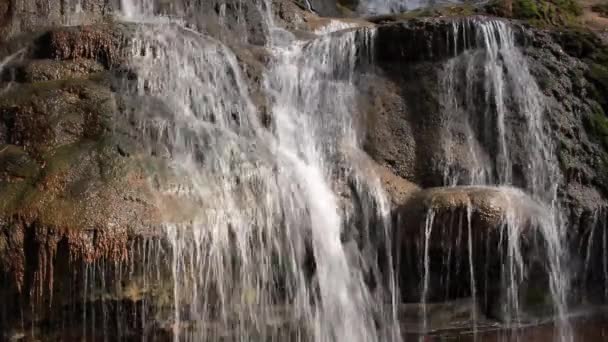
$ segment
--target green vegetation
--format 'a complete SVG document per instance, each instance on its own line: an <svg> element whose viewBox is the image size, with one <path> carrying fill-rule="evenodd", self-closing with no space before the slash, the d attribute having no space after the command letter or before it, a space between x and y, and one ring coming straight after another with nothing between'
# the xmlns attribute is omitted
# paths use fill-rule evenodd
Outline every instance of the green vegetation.
<svg viewBox="0 0 608 342"><path fill-rule="evenodd" d="M491 14L518 19L525 20L536 26L577 26L579 22L578 17L583 13L582 9L577 0L495 0L486 5L486 11Z"/></svg>
<svg viewBox="0 0 608 342"><path fill-rule="evenodd" d="M595 98L604 109L604 110L608 110L608 64L601 64L593 62L589 64L588 77L595 87Z"/></svg>
<svg viewBox="0 0 608 342"><path fill-rule="evenodd" d="M604 113L601 109L596 111L585 117L584 123L588 131L594 136L598 138L604 147L604 148L608 149L608 119Z"/></svg>
<svg viewBox="0 0 608 342"><path fill-rule="evenodd" d="M513 16L517 18L524 19L535 19L540 17L539 9L537 5L537 1L533 0L516 0L513 4Z"/></svg>
<svg viewBox="0 0 608 342"><path fill-rule="evenodd" d="M599 160L597 165L598 169L604 171L598 173L601 179L598 183L599 186L605 187L608 182L608 116L605 114L608 113L608 46L604 45L597 35L583 27L577 27L564 30L559 30L555 37L566 53L583 61L588 67L584 76L587 81L587 97L590 101L591 107L589 111L583 114L583 121L585 129L590 137L602 147L604 151L598 156ZM567 164L567 158L563 158L562 162ZM603 189L608 192L608 187Z"/></svg>
<svg viewBox="0 0 608 342"><path fill-rule="evenodd" d="M550 0L552 1L548 1L548 3L553 3L556 7L556 8L565 13L575 16L579 16L583 14L583 10L577 0Z"/></svg>

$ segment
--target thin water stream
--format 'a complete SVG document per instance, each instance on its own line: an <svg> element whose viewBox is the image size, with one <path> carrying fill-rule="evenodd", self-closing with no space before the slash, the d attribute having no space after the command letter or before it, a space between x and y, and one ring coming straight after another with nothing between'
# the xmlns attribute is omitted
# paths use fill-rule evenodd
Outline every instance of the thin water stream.
<svg viewBox="0 0 608 342"><path fill-rule="evenodd" d="M543 250L549 279L548 284L559 323L560 335L563 341L572 340L567 319L567 296L569 289L569 274L564 266L567 256L564 221L557 197L557 186L561 178L554 153L554 147L543 126L544 112L543 96L528 69L527 61L515 43L515 34L511 27L503 21L486 19L466 19L453 22L454 51L459 51L457 44L464 44L464 52L447 61L441 75L445 128L444 141L446 161L444 168L444 184L449 186L464 185L515 185L522 188L545 208L534 226L540 237L540 242L534 248ZM504 232L501 236L507 241L508 248L503 271L508 298L505 315L515 322L522 320L520 285L529 278L529 267L522 252L523 235L527 230L517 212L507 212L504 218ZM520 174L514 175L514 162L520 163L524 170ZM510 150L510 145L516 145L525 147L517 153ZM471 284L474 284L473 265L471 265ZM463 141L458 141L458 135L466 137ZM471 161L462 166L462 160ZM467 208L468 213L476 208Z"/></svg>

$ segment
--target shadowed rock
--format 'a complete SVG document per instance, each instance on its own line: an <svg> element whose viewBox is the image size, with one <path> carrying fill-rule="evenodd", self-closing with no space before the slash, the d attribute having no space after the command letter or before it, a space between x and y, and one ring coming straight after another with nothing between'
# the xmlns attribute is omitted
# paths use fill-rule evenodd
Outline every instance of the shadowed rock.
<svg viewBox="0 0 608 342"><path fill-rule="evenodd" d="M474 290L484 313L503 319L501 311L505 305L505 288L509 286L522 287L515 293L523 298L529 293L547 287L546 276L547 269L537 262L544 260L544 240L554 227L550 211L518 189L503 187L487 187L465 186L459 187L426 189L415 193L398 211L399 218L395 234L395 250L403 297L407 301L417 302L422 300L425 277L429 276L426 291L426 300L432 302L472 296ZM504 271L510 268L524 271L521 280ZM521 308L538 303L529 303L523 299ZM543 310L547 310L545 301Z"/></svg>

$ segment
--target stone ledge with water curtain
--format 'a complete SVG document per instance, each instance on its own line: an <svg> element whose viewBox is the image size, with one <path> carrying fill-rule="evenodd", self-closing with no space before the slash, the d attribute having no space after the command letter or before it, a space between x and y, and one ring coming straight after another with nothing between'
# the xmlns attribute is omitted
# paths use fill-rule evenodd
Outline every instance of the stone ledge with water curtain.
<svg viewBox="0 0 608 342"><path fill-rule="evenodd" d="M597 304L606 302L608 275L606 102L606 49L601 37L573 24L564 4L545 1L552 15L517 21L487 16L486 11L519 18L522 1L516 1L513 13L502 12L502 4L435 4L396 0L324 1L53 1L41 7L28 0L12 0L0 8L0 124L0 284L0 338L58 340L232 340L397 341L428 337L524 340L590 341L602 333L590 317L603 317Z"/></svg>

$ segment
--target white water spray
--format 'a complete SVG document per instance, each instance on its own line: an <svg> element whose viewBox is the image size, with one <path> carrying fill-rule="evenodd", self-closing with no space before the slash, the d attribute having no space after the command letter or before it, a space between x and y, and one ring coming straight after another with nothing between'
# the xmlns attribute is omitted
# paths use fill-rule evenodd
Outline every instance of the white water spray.
<svg viewBox="0 0 608 342"><path fill-rule="evenodd" d="M394 321L384 322L378 330L374 317L390 312L387 316L396 321L393 281L371 294L364 280L366 269L375 267L360 262L367 259L357 247L347 253L343 244L345 211L333 188L336 184L357 176L360 166L348 157L341 147L358 148L356 120L350 109L355 97L354 70L369 54L370 31L366 29L321 38L308 42L293 41L287 45L274 46L272 36L268 44L276 60L266 75L265 88L270 97L271 131L261 124L257 108L253 104L235 56L227 46L210 37L169 22L164 24L143 25L133 47L132 67L138 76L133 88L137 96L159 98L166 108L134 108L134 115L153 144L160 144L168 154L173 185L161 184L158 190L188 204L186 221L167 222L165 229L172 250L171 265L173 281L172 326L174 340L190 340L232 338L290 339L294 337L324 341L386 341L399 339ZM357 188L379 208L375 216L387 224L387 202L372 175L366 182L357 183ZM132 20L142 17L151 24L149 9L142 3L122 3L125 16ZM270 10L262 5L260 12L269 16ZM374 301L391 299L389 306ZM346 171L341 177L337 171L345 167ZM273 21L269 17L265 22L271 27Z"/></svg>
<svg viewBox="0 0 608 342"><path fill-rule="evenodd" d="M471 19L453 22L452 48L454 52L465 50L447 62L441 76L442 96L445 129L444 144L446 163L444 167L444 181L446 185L519 185L545 208L545 212L539 216L534 224L543 242L537 247L544 250L551 294L556 312L561 341L571 340L566 307L569 279L564 265L567 252L562 214L557 202L557 187L560 177L550 138L545 134L543 126L544 107L543 96L528 68L525 57L515 43L515 33L505 22L496 20ZM505 217L504 231L501 236L507 247L507 261L502 270L508 305L504 314L515 322L521 320L520 295L520 284L524 281L526 269L521 244L524 228L517 213L510 213ZM516 178L513 172L513 161L517 159L509 147L517 133L525 171ZM510 124L515 116L524 122L523 132ZM464 140L457 140L457 136L465 136ZM475 96L484 93L485 97Z"/></svg>

